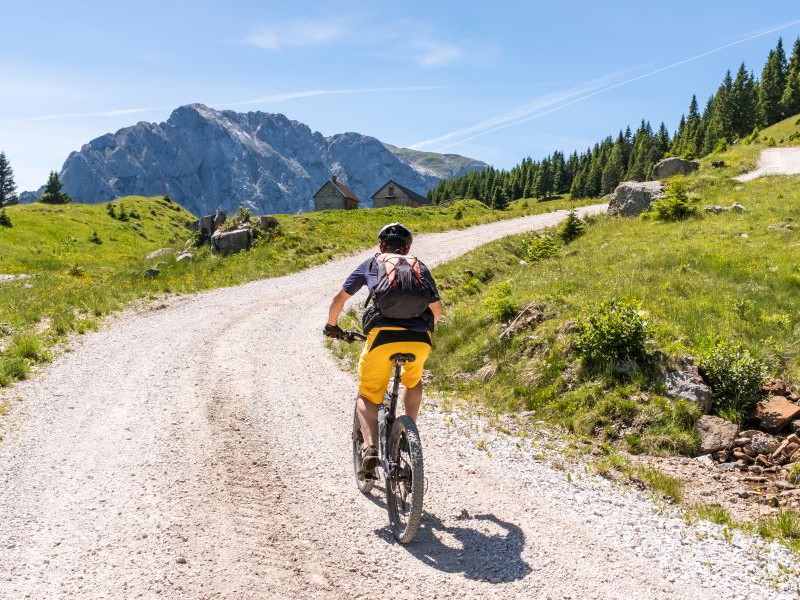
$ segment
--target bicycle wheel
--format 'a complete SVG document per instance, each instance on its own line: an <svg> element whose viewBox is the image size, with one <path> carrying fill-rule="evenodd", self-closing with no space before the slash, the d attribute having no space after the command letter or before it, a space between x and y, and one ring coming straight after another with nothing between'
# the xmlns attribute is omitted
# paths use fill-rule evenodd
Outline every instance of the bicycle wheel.
<svg viewBox="0 0 800 600"><path fill-rule="evenodd" d="M392 467L389 479L386 484L387 502L388 513L394 536L401 543L406 544L413 540L421 524L424 487L423 456L418 430L413 420L407 416L399 416L394 423L389 440L389 459Z"/></svg>
<svg viewBox="0 0 800 600"><path fill-rule="evenodd" d="M359 478L359 474L361 470L361 448L363 444L363 436L361 432L356 405L354 416L352 434L354 472L358 489L364 494L368 494L372 489L375 483L374 479Z"/></svg>

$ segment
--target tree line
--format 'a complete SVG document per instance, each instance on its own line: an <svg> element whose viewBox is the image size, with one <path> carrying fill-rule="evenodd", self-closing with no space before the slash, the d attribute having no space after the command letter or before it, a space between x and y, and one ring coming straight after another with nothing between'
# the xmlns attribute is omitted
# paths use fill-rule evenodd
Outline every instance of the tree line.
<svg viewBox="0 0 800 600"><path fill-rule="evenodd" d="M651 178L653 166L664 157L671 156L693 159L726 149L729 144L749 136L755 139L760 128L768 127L787 117L800 113L800 37L798 37L788 60L781 39L770 53L758 79L742 62L734 78L729 70L716 92L709 98L701 112L696 95L692 96L687 114L682 115L676 132L671 137L663 121L656 131L649 122L643 120L635 132L629 127L614 136L609 136L581 153L574 152L566 158L563 152L555 152L538 162L527 157L510 170L488 169L441 182L428 193L428 197L435 203L457 198L477 198L493 208L504 209L510 201L522 198L542 199L568 193L573 197L595 197L611 193L621 181L643 181Z"/></svg>
<svg viewBox="0 0 800 600"><path fill-rule="evenodd" d="M0 151L0 207L6 206L18 203L19 198L16 192L17 187L14 179L13 170L6 156L5 152ZM62 185L57 171L51 171L42 194L38 199L39 202L51 204L62 204L71 202L71 197L62 190Z"/></svg>

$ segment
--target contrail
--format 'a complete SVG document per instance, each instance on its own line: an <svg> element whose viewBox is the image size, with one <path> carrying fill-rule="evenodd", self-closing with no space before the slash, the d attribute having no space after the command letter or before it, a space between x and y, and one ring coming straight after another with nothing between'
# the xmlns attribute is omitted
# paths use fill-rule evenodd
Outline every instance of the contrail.
<svg viewBox="0 0 800 600"><path fill-rule="evenodd" d="M459 137L465 133L472 133L468 136L436 148L442 150L456 146L493 132L542 117L611 90L648 78L666 71L701 59L707 56L744 43L800 24L800 19L796 20L746 34L731 42L693 56L611 85L590 91L582 95L574 94L568 94L563 103L547 102L552 108L540 107L547 110L529 111L525 114L515 118L510 117L513 113L484 121L479 124L412 145L411 148L416 149L449 139ZM523 107L514 112L523 112ZM490 126L491 121L499 121Z"/></svg>
<svg viewBox="0 0 800 600"><path fill-rule="evenodd" d="M280 93L247 100L219 103L209 103L213 106L224 107L231 107L280 102L303 98L333 95L344 95L417 91L433 91L447 89L443 86L405 86L403 87L384 87L341 89L322 89ZM81 118L111 117L132 114L153 112L174 109L174 105L173 106L130 108L105 111L55 114L4 120L0 120L1 125Z"/></svg>

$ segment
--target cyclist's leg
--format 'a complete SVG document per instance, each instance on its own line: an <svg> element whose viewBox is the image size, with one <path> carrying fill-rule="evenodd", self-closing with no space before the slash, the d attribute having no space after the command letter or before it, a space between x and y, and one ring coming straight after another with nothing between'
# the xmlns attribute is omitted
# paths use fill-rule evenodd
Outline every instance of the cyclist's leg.
<svg viewBox="0 0 800 600"><path fill-rule="evenodd" d="M404 396L404 406L405 414L412 418L412 420L416 421L422 398L423 392L422 377L424 370L424 365L430 353L431 345L420 342L410 342L404 344L403 352L413 353L417 359L414 362L406 364L403 369L401 380L406 389Z"/></svg>
<svg viewBox="0 0 800 600"><path fill-rule="evenodd" d="M357 402L357 410L359 422L363 438L365 447L372 445L377 447L378 431L378 410L379 406L359 395Z"/></svg>

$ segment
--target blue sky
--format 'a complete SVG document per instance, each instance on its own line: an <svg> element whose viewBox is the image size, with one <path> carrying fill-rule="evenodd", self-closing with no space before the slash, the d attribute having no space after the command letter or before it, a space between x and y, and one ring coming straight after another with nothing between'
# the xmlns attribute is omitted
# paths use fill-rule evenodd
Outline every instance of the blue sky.
<svg viewBox="0 0 800 600"><path fill-rule="evenodd" d="M20 191L39 187L51 169L59 169L69 152L100 135L143 120L164 121L176 106L199 101L219 109L278 111L327 135L354 130L400 146L465 154L507 169L528 155L538 159L555 149L582 149L607 134L646 118L674 129L693 92L703 101L716 89L726 69L735 70L742 60L757 73L780 35L788 45L800 34L800 8L796 1L656 2L465 2L249 1L85 1L3 2L3 33L0 37L0 146L12 163Z"/></svg>

